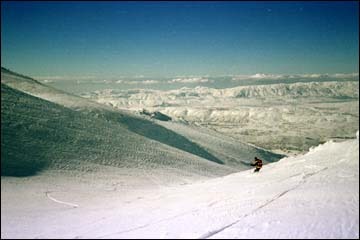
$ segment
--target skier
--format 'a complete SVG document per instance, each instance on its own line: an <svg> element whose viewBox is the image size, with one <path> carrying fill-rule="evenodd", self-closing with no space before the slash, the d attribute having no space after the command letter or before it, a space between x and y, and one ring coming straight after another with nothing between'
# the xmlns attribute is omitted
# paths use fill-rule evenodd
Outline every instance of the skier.
<svg viewBox="0 0 360 240"><path fill-rule="evenodd" d="M262 160L256 157L255 158L255 162L251 164L251 166L255 166L255 168L254 172L259 172L262 166Z"/></svg>

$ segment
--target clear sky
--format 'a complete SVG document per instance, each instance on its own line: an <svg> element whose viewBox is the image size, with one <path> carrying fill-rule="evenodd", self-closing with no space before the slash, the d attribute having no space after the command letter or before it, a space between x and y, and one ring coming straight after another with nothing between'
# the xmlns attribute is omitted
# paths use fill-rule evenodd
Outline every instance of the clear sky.
<svg viewBox="0 0 360 240"><path fill-rule="evenodd" d="M199 2L190 1L178 2L115 2L11 2L1 1L1 65L15 71L32 76L51 76L55 75L76 76L93 75L118 76L133 76L137 75L154 76L248 74L260 73L279 74L330 73L350 73L359 71L359 3L355 1L351 2L258 2L225 2L221 1Z"/></svg>

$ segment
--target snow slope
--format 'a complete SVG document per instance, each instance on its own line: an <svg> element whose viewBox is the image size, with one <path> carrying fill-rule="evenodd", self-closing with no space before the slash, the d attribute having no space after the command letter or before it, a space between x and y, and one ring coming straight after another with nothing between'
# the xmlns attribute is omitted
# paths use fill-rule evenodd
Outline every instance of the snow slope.
<svg viewBox="0 0 360 240"><path fill-rule="evenodd" d="M342 142L331 141L310 150L307 154L295 157L289 157L265 166L258 174L249 170L184 186L172 186L162 185L150 191L143 189L133 189L125 195L120 185L105 186L85 178L78 179L70 177L66 179L57 174L45 174L36 176L31 179L5 178L1 181L2 207L1 238L16 238L20 237L35 238L203 238L335 238L339 239L352 238L359 238L359 138ZM122 181L123 187L131 183ZM96 179L102 179L99 172Z"/></svg>
<svg viewBox="0 0 360 240"><path fill-rule="evenodd" d="M220 161L196 144L177 134L160 127L156 128L158 135L165 134L172 136L172 142L165 144L135 133L119 123L94 116L90 113L75 111L61 106L23 93L2 84L1 88L2 94L2 112L1 116L2 130L1 134L2 142L2 157L1 162L2 175L19 176L31 176L42 170L49 169L60 169L77 170L81 172L95 171L103 165L124 168L141 168L145 169L158 168L166 169L170 172L174 169L184 175L189 175L193 174L207 176L220 175L235 171L220 164L216 164L212 161ZM122 121L128 121L127 117L123 117ZM151 127L151 123L146 126Z"/></svg>
<svg viewBox="0 0 360 240"><path fill-rule="evenodd" d="M217 159L196 144L179 135L163 130L167 134L172 134L174 143L170 146L133 133L119 124L66 108L28 95L5 86L1 87L2 93L2 113L1 117L2 127L2 156L1 165L2 175L19 176L31 176L41 170L50 169L62 169L77 170L83 172L94 171L102 165L125 168L167 168L170 172L172 167L179 171L183 171L185 175L198 174L203 175L224 174L235 171L222 165L211 162ZM209 157L208 160L199 156ZM197 154L189 154L193 151ZM182 151L181 148L188 151Z"/></svg>
<svg viewBox="0 0 360 240"><path fill-rule="evenodd" d="M123 168L162 169L168 174L194 176L200 177L219 176L250 167L249 162L256 156L261 157L269 161L276 161L283 156L235 141L227 141L224 146L230 146L233 150L226 153L218 154L217 143L205 144L204 139L191 139L176 131L162 126L153 121L126 111L120 111L80 97L63 92L40 83L33 79L2 69L1 77L2 105L2 175L35 175L39 170L54 169L76 169L82 172L94 171L103 166L110 166ZM227 164L230 157L240 164ZM216 133L208 132L206 136L210 137ZM196 128L191 131L197 133ZM169 181L167 176L164 181Z"/></svg>
<svg viewBox="0 0 360 240"><path fill-rule="evenodd" d="M212 154L223 161L227 166L231 166L239 170L244 169L248 169L249 165L249 161L248 160L249 156L254 156L261 155L265 163L270 162L274 162L286 155L275 154L264 149L240 142L233 138L220 133L205 127L179 123L180 122L164 121L156 121L156 123L178 133L194 142L199 144L209 151Z"/></svg>
<svg viewBox="0 0 360 240"><path fill-rule="evenodd" d="M25 76L19 74L6 69L2 67L1 70L1 83L5 84L10 87L37 97L53 102L57 103L64 106L73 108L75 109L80 108L84 109L89 108L100 108L101 106L96 103L91 101L87 101L77 96L54 88L50 86L44 84L32 78Z"/></svg>
<svg viewBox="0 0 360 240"><path fill-rule="evenodd" d="M169 181L169 176L173 175L172 183L179 176L182 183L186 177L197 178L219 176L250 167L248 163L256 156L263 157L269 161L275 161L280 159L281 155L274 154L255 147L246 145L236 141L225 143L237 149L229 153L232 157L237 154L238 164L227 165L228 154L224 154L215 156L212 149L217 147L215 143L204 145L201 140L194 141L172 130L162 126L154 122L128 112L115 110L111 108L46 86L34 80L2 69L2 150L2 175L19 176L35 175L39 170L54 169L60 169L77 170L81 173L94 171L105 166L119 167L122 175L124 169L130 168L137 169L145 169L149 171L161 170L166 176L162 181ZM133 171L134 178L144 173Z"/></svg>

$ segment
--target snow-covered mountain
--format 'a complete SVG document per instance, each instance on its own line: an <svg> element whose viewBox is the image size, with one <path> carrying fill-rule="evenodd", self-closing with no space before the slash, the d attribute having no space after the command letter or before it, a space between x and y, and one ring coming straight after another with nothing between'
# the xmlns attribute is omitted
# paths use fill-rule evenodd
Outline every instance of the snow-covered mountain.
<svg viewBox="0 0 360 240"><path fill-rule="evenodd" d="M219 153L216 142L205 143L205 139L187 137L157 123L124 111L120 111L46 86L32 79L17 75L7 71L2 71L2 175L32 175L41 170L48 169L78 169L82 171L94 171L104 166L139 169L162 169L175 176L179 175L196 177L221 176L242 169L248 169L250 161L256 156L262 157L267 162L271 162L281 159L281 155L271 153L262 149L244 144L236 140L224 142L224 147L231 149L226 153ZM187 130L188 126L183 126L184 131L197 131L193 129ZM216 134L208 130L207 135Z"/></svg>
<svg viewBox="0 0 360 240"><path fill-rule="evenodd" d="M234 87L235 88L218 89L203 87L189 88L167 91L138 89L121 91L110 89L84 93L83 96L108 105L123 109L138 111L145 109L149 111L158 111L171 117L176 120L181 120L211 128L240 140L280 152L306 152L310 147L334 138L346 139L350 137L357 128L359 121L359 80L355 81L341 81L259 85Z"/></svg>
<svg viewBox="0 0 360 240"><path fill-rule="evenodd" d="M359 238L359 138L343 141L331 141L310 150L307 154L285 158L261 148L247 144L208 128L179 121L161 121L148 116L115 109L47 86L27 77L2 69L1 84L1 238L255 238ZM254 173L248 164L255 156L262 158L266 163L259 173Z"/></svg>
<svg viewBox="0 0 360 240"><path fill-rule="evenodd" d="M108 89L95 91L90 93L83 93L83 96L90 97L96 99L100 102L108 102L109 99L113 99L112 105L140 107L143 106L149 107L164 106L175 106L201 102L212 102L219 106L224 103L231 104L228 99L245 98L255 98L260 99L272 97L273 98L279 97L282 99L287 98L286 100L296 97L324 97L346 99L359 98L359 93L358 89L359 81L348 81L346 82L340 81L338 82L315 82L303 83L281 84L258 85L250 86L244 86L222 89L217 89L205 87L187 88L183 88L175 90L165 91L147 89L117 90Z"/></svg>

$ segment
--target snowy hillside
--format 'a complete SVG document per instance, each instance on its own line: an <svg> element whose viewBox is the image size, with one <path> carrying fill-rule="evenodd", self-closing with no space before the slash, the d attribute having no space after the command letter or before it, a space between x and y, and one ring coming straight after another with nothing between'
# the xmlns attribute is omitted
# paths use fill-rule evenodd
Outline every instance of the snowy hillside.
<svg viewBox="0 0 360 240"><path fill-rule="evenodd" d="M77 96L68 93L54 88L50 86L44 84L34 79L11 71L1 67L1 83L5 84L10 87L37 97L68 107L79 109L84 109L88 108L95 109L101 109L105 107L94 102L86 100Z"/></svg>
<svg viewBox="0 0 360 240"><path fill-rule="evenodd" d="M50 88L35 81L5 71L2 77L2 175L33 175L42 170L51 169L70 169L85 172L97 171L105 166L110 166L123 169L146 169L150 171L163 171L165 175L173 175L171 182L186 182L190 179L224 175L242 169L248 169L250 161L256 156L262 157L267 162L273 162L283 157L237 141L227 141L223 145L232 149L225 153L219 154L217 148L217 141L206 145L204 140L189 138L157 123L123 111L118 111L100 104ZM24 91L37 97L32 96L7 86L9 85ZM132 175L136 176L143 173L135 170ZM167 176L161 181L169 181ZM208 137L215 133L208 132ZM191 129L195 134L197 129Z"/></svg>
<svg viewBox="0 0 360 240"><path fill-rule="evenodd" d="M108 89L83 94L84 97L122 109L137 111L144 109L151 111L158 111L171 117L176 120L182 120L211 128L240 140L273 150L281 152L306 152L310 147L334 138L347 139L356 131L359 123L359 80L350 81L315 82L284 84L275 84L234 87L236 88L217 89L204 87L188 88L183 88L176 90L166 91L138 89L124 91Z"/></svg>
<svg viewBox="0 0 360 240"><path fill-rule="evenodd" d="M166 144L135 134L122 125L96 117L86 113L77 112L17 91L6 86L2 86L2 112L1 116L2 124L2 156L1 165L2 175L16 176L23 175L33 175L43 169L65 169L78 170L84 172L97 170L101 165L128 168L157 168L166 167L171 173L171 167L186 175L196 174L203 175L224 174L234 171L219 164L215 164L210 161L220 161L196 144L173 132L168 131L164 128L158 128L158 134L167 134L172 135L173 142ZM187 152L194 152L194 156Z"/></svg>
<svg viewBox="0 0 360 240"><path fill-rule="evenodd" d="M249 170L214 179L183 186L170 186L166 184L160 184L154 189L132 187L130 182L124 181L114 175L106 180L105 176L110 172L98 172L93 178L69 176L65 178L58 172L48 172L30 179L2 178L1 185L1 227L1 238L184 238L332 238L336 239L359 238L359 138L342 142L328 142L301 156L285 158L275 163L269 164L256 174Z"/></svg>

